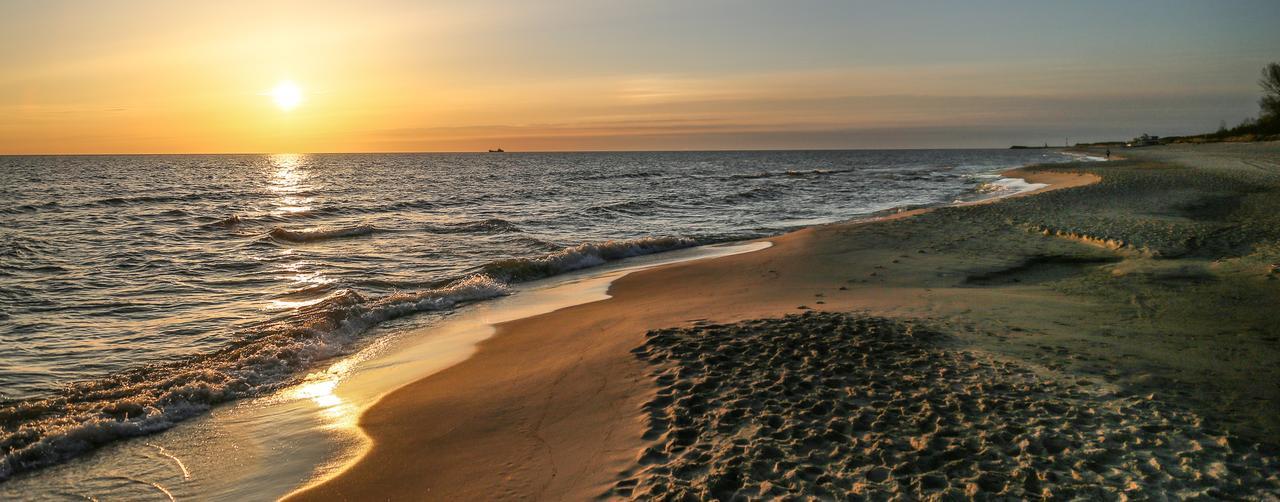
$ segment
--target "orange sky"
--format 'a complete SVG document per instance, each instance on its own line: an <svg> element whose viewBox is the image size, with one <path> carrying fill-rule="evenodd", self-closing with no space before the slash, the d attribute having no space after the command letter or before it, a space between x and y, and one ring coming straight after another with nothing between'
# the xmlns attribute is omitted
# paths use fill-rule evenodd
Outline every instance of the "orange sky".
<svg viewBox="0 0 1280 502"><path fill-rule="evenodd" d="M1253 13L1212 10L1213 20L1189 6L1185 15L1151 18L1152 27L1092 26L1093 17L1035 25L1048 8L1001 9L970 16L969 10L928 14L869 3L814 3L808 10L771 3L712 1L693 4L659 1L421 2L381 1L362 3L286 2L15 2L0 7L0 153L379 151L561 150L986 146L1097 138L1213 129L1220 120L1237 121L1254 112L1256 73L1280 42L1265 20L1278 11L1264 2ZM298 83L305 95L301 106L287 112L275 106L267 92L286 78ZM994 27L973 29L974 22L995 22Z"/></svg>

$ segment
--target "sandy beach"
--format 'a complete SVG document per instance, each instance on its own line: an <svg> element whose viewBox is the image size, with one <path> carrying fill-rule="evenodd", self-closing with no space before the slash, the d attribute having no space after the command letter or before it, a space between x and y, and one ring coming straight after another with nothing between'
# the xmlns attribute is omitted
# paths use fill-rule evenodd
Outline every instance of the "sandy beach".
<svg viewBox="0 0 1280 502"><path fill-rule="evenodd" d="M1157 147L1123 152L1126 160L1023 168L1007 175L1050 185L1030 196L906 213L878 220L815 227L768 239L775 245L762 251L635 272L612 284L612 298L506 323L468 360L390 393L362 414L360 426L374 442L366 455L339 475L292 496L291 500L406 500L768 497L791 493L823 498L862 496L1140 497L1150 493L1269 500L1280 492L1280 314L1280 144Z"/></svg>

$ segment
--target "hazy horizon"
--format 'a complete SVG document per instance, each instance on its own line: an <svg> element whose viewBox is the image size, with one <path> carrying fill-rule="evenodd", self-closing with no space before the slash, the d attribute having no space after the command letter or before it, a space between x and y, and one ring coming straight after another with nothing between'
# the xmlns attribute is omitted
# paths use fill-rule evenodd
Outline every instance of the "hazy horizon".
<svg viewBox="0 0 1280 502"><path fill-rule="evenodd" d="M1206 132L1257 114L1258 72L1280 46L1280 3L1251 1L1220 4L1137 2L1118 7L1095 1L1072 5L983 2L967 6L814 2L782 5L765 2L516 2L438 2L427 5L391 0L353 6L305 2L175 5L149 0L103 4L60 2L4 4L0 33L0 154L47 154L313 152L456 152L502 148L512 151L625 151L984 148L1122 139L1145 133L1168 135Z"/></svg>
<svg viewBox="0 0 1280 502"><path fill-rule="evenodd" d="M372 155L459 154L484 154L496 152L483 150L405 150L401 151L258 151L197 152L94 152L72 153L46 152L16 153L0 153L0 157L35 157L58 156L76 157L109 156L238 156L321 155ZM1024 145L953 147L933 147L927 146L890 148L749 148L727 149L664 149L568 150L520 150L502 149L502 153L564 154L615 153L619 154L632 153L705 153L832 152L963 150L1005 150L1012 146L1046 147L1044 144ZM1060 144L1047 144L1048 149L1061 149L1066 147Z"/></svg>

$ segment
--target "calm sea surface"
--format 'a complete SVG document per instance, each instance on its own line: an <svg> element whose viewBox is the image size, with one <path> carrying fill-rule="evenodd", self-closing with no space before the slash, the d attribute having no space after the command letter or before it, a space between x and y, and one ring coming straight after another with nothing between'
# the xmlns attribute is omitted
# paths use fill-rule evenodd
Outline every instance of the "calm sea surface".
<svg viewBox="0 0 1280 502"><path fill-rule="evenodd" d="M389 319L426 312L446 312L459 304L505 295L507 285L632 256L694 245L775 234L800 226L841 220L901 206L945 203L1018 187L993 173L1007 167L1072 159L1056 152L1029 150L917 150L905 151L137 156L0 157L0 482L15 473L55 463L115 439L160 431L222 402L269 392L291 383L317 363L360 347L367 329Z"/></svg>

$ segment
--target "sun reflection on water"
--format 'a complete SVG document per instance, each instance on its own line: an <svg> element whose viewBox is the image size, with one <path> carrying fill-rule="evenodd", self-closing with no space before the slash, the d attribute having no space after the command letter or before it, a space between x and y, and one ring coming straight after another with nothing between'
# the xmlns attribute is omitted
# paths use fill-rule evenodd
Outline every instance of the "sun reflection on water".
<svg viewBox="0 0 1280 502"><path fill-rule="evenodd" d="M284 216L304 214L310 212L315 198L309 195L315 188L308 169L308 156L304 154L275 154L267 156L269 167L267 188L277 196L274 207L270 211L273 216ZM265 308L272 311L292 309L316 304L324 300L325 286L334 281L318 271L306 271L316 264L301 260L284 263L280 268L287 275L277 275L277 279L289 281L291 290L282 294L280 298L271 300ZM293 254L293 249L286 249L284 254Z"/></svg>
<svg viewBox="0 0 1280 502"><path fill-rule="evenodd" d="M313 209L310 205L314 200L311 196L301 195L312 189L309 173L305 168L307 157L302 154L275 154L268 157L269 162L273 170L269 181L268 188L280 197L273 214L304 213Z"/></svg>
<svg viewBox="0 0 1280 502"><path fill-rule="evenodd" d="M279 154L273 154L269 155L269 160L272 165L279 169L295 169L303 165L306 159L306 154L290 153L281 153Z"/></svg>
<svg viewBox="0 0 1280 502"><path fill-rule="evenodd" d="M349 373L356 360L348 358L334 364L324 371L308 375L303 383L295 387L287 394L287 398L309 400L319 408L318 414L327 423L323 426L330 429L355 428L360 411L355 405L341 397L336 391L344 376Z"/></svg>

